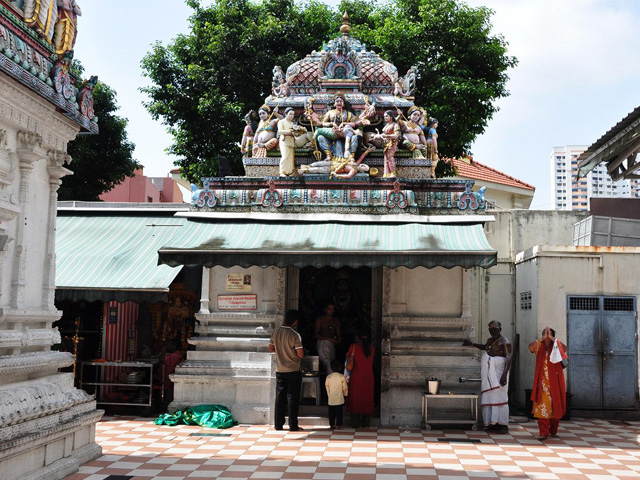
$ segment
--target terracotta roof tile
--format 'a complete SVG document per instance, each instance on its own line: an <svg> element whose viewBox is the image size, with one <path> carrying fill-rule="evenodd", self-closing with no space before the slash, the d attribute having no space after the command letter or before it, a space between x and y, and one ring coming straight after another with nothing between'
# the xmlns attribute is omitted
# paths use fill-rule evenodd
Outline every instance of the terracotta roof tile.
<svg viewBox="0 0 640 480"><path fill-rule="evenodd" d="M475 180L486 181L498 184L535 191L535 187L522 181L508 175L474 160L465 161L460 159L451 159L458 171L458 176Z"/></svg>

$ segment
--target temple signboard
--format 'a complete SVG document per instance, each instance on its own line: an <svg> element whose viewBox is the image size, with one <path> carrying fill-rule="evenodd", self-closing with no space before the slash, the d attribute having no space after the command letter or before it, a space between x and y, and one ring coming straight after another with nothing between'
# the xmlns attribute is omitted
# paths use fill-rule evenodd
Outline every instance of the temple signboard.
<svg viewBox="0 0 640 480"><path fill-rule="evenodd" d="M257 294L231 294L229 295L218 295L217 300L217 306L218 310L233 310L238 311L253 310L257 310Z"/></svg>

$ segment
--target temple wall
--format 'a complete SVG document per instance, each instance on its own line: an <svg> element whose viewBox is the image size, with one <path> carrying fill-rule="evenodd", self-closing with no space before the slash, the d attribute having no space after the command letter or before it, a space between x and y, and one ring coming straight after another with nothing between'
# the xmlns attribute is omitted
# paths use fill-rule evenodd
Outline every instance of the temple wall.
<svg viewBox="0 0 640 480"><path fill-rule="evenodd" d="M3 480L42 478L56 480L76 471L79 465L100 455L102 450L95 442L95 424L102 415L93 398L73 387L73 373L58 373L58 369L73 364L72 354L51 351L51 346L60 342L60 333L51 326L60 316L53 304L55 285L55 250L54 239L57 191L61 178L70 172L62 166L69 158L66 152L66 143L76 137L79 127L65 118L51 105L3 75L0 79L0 470Z"/></svg>
<svg viewBox="0 0 640 480"><path fill-rule="evenodd" d="M448 269L438 267L431 269L420 267L413 269L383 269L383 293L382 322L383 340L381 412L381 425L420 425L421 394L425 389L425 380L435 377L441 380L441 391L459 392L462 388L457 380L461 377L472 378L479 376L479 365L477 354L471 349L462 346L462 339L475 337L479 312L478 296L474 294L474 286L477 282L479 268L465 270L459 267ZM477 386L466 384L462 389L475 391ZM442 408L456 408L443 402Z"/></svg>
<svg viewBox="0 0 640 480"><path fill-rule="evenodd" d="M275 267L261 268L256 266L248 268L232 267L203 268L201 311L195 317L201 322L196 328L197 335L188 341L197 349L188 352L186 361L180 364L172 376L175 386L174 400L168 408L173 411L189 406L205 403L218 403L227 406L236 420L242 423L266 424L273 421L272 409L275 390L275 367L272 356L268 351L268 342L273 329L283 321L285 310L286 284L286 270ZM245 275L251 275L250 287L227 277L237 275L244 281ZM239 304L230 303L233 299L218 296L241 296ZM256 295L255 310L249 297ZM225 310L224 306L234 308Z"/></svg>

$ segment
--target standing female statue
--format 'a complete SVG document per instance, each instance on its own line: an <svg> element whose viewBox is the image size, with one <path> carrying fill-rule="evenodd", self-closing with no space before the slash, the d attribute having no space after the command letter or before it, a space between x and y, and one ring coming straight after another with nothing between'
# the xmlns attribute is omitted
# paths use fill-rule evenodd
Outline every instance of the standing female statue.
<svg viewBox="0 0 640 480"><path fill-rule="evenodd" d="M281 155L279 170L280 176L289 176L295 174L295 144L294 131L296 130L296 126L293 122L294 118L294 109L290 107L285 110L285 117L277 123L278 131L278 138Z"/></svg>
<svg viewBox="0 0 640 480"><path fill-rule="evenodd" d="M400 125L395 120L393 112L390 110L384 111L384 119L385 125L381 133L374 135L373 140L380 139L384 142L384 148L383 152L384 160L384 171L383 178L395 178L396 174L396 165L395 154L397 150L398 142L401 135Z"/></svg>
<svg viewBox="0 0 640 480"><path fill-rule="evenodd" d="M82 13L75 0L57 0L58 12L58 19L55 26L55 40L54 44L56 53L59 55L73 49L76 40L77 28L77 16L80 16Z"/></svg>
<svg viewBox="0 0 640 480"><path fill-rule="evenodd" d="M427 150L427 159L431 160L431 178L436 178L435 170L439 161L437 139L437 134L436 130L438 126L438 120L434 118L430 117L427 122L426 134Z"/></svg>

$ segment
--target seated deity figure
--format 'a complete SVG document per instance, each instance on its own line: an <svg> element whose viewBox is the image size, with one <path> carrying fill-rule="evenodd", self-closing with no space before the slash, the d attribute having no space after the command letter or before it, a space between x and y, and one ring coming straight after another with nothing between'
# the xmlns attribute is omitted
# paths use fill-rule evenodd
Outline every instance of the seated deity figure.
<svg viewBox="0 0 640 480"><path fill-rule="evenodd" d="M266 158L268 151L278 147L277 130L277 123L280 119L277 115L278 108L276 106L272 113L270 106L264 105L259 109L258 113L260 120L253 141L253 149L252 156L255 158Z"/></svg>
<svg viewBox="0 0 640 480"><path fill-rule="evenodd" d="M415 106L410 107L408 112L410 120L402 119L403 116L400 110L397 111L398 115L398 122L402 135L402 140L401 145L405 148L413 152L413 158L425 158L425 154L427 150L427 141L420 125L421 116L421 112L419 108Z"/></svg>
<svg viewBox="0 0 640 480"><path fill-rule="evenodd" d="M315 139L321 149L325 155L326 160L338 162L352 161L358 146L356 132L357 127L369 124L367 117L371 115L372 111L368 108L360 117L356 117L354 113L348 110L345 100L345 96L341 93L337 93L334 98L334 108L330 110L323 116L322 120L311 110L304 113L312 123L322 127L315 130Z"/></svg>

